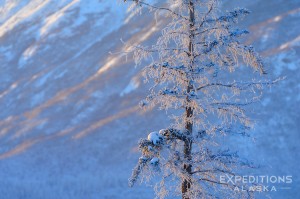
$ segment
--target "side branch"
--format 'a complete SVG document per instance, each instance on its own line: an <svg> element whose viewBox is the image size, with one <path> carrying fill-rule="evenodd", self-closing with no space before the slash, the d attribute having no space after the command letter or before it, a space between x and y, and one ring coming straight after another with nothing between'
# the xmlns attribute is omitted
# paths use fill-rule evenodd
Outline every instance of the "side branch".
<svg viewBox="0 0 300 199"><path fill-rule="evenodd" d="M199 90L200 90L204 88L215 86L222 87L233 88L241 90L245 90L250 87L255 86L269 86L274 84L277 83L282 80L282 78L278 78L278 79L272 81L260 82L236 82L225 84L227 83L221 83L215 82L217 83L212 83L201 86L196 89Z"/></svg>
<svg viewBox="0 0 300 199"><path fill-rule="evenodd" d="M163 11L167 11L176 16L179 17L188 21L189 19L187 17L183 16L180 14L168 8L155 6L150 4L143 1L137 0L130 0L128 1L134 2L141 5L144 5L152 9L157 11L159 10Z"/></svg>
<svg viewBox="0 0 300 199"><path fill-rule="evenodd" d="M168 129L164 130L161 132L163 136L164 136L168 139L174 139L174 138L178 139L182 141L187 141L191 139L192 138L188 137L186 133L182 133L181 131L174 129L170 128L172 129Z"/></svg>

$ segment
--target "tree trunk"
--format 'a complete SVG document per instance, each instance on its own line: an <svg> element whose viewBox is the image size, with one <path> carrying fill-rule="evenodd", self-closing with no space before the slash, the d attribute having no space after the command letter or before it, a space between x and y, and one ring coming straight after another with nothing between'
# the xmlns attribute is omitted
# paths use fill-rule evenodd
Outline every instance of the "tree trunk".
<svg viewBox="0 0 300 199"><path fill-rule="evenodd" d="M192 140L188 138L188 139L185 140L184 145L184 156L185 160L189 163L184 164L184 168L185 172L191 175L192 170L192 166L190 163L190 162L192 159L191 153L192 149ZM185 199L189 199L189 197L187 195L188 192L191 187L191 182L190 178L186 178L188 179L184 179L182 183L182 198ZM193 123L191 122L187 122L185 127L189 136L190 135L192 134ZM193 113L193 111L191 107L186 107L186 117L188 118L192 117ZM189 91L191 87L188 87L188 89Z"/></svg>
<svg viewBox="0 0 300 199"><path fill-rule="evenodd" d="M194 9L194 5L193 0L189 0L189 14L190 28L190 32L189 39L190 37L189 46L189 50L190 66L189 66L192 73L194 62L194 55L193 51L194 45L193 47L194 31L195 16ZM187 161L188 162L184 164L184 168L185 172L189 175L191 175L192 170L192 166L190 162L191 162L192 158L191 151L192 153L192 140L188 138L184 143L184 155L185 161ZM188 136L192 134L193 128L193 123L190 119L193 115L193 111L192 107L188 106L186 106L186 115L187 121L185 126ZM185 199L189 199L189 197L187 194L189 191L191 187L191 183L192 183L190 178L186 178L188 179L183 179L182 186L182 198ZM187 93L189 93L194 89L191 82L189 82L189 84L187 88ZM189 103L190 101L189 97L187 97L187 102Z"/></svg>

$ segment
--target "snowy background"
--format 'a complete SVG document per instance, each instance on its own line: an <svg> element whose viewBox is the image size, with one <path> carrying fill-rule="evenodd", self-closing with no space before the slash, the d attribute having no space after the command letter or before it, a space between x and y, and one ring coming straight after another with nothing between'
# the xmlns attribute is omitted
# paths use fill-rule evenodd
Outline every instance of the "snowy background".
<svg viewBox="0 0 300 199"><path fill-rule="evenodd" d="M0 199L93 199L154 198L152 188L144 185L128 188L127 181L139 155L136 146L138 139L146 136L151 131L165 127L169 123L165 114L155 110L151 112L141 112L137 105L141 99L146 96L149 85L144 85L138 68L135 68L129 56L127 60L119 55L110 55L110 51L115 52L124 50L124 46L120 39L132 43L150 43L154 41L163 25L162 21L155 22L153 16L146 14L133 18L126 10L126 6L113 0L0 0ZM293 175L292 189L279 191L271 194L272 198L300 198L300 168L300 105L300 0L225 0L222 10L228 10L235 7L246 7L252 11L252 15L248 16L240 25L249 28L251 33L246 40L247 44L252 42L268 63L267 71L271 77L286 76L286 80L266 92L261 104L253 106L253 114L257 122L253 134L257 141L248 143L243 140L233 140L243 154L263 166L254 173L265 175Z"/></svg>

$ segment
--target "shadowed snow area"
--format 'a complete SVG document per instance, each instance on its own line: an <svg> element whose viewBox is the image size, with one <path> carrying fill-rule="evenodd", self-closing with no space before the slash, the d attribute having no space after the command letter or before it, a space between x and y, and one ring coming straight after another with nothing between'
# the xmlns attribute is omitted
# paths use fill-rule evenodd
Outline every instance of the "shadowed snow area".
<svg viewBox="0 0 300 199"><path fill-rule="evenodd" d="M156 21L153 16L145 13L139 17L133 17L126 11L127 7L112 0L0 0L0 180L0 198L9 199L48 199L61 198L65 199L102 198L115 199L132 198L155 198L151 187L140 185L128 189L127 180L139 156L136 144L140 137L146 137L148 133L167 127L169 122L164 113L156 111L142 112L137 105L146 96L149 86L144 84L140 72L140 68L135 68L130 57L126 58L115 52L126 51L126 47L120 40L133 44L151 44L159 34L159 29L164 26L162 21ZM240 24L249 28L251 33L246 39L246 43L252 43L267 61L267 71L272 78L287 76L285 80L267 91L261 103L254 106L251 113L257 122L252 133L257 141L248 143L243 139L231 140L240 148L240 152L263 166L254 173L264 175L293 175L293 182L290 190L281 190L268 194L273 198L300 198L299 190L300 136L300 67L300 0L279 0L275 1L257 0L246 1L226 0L223 9L228 10L235 7L246 7L253 12Z"/></svg>

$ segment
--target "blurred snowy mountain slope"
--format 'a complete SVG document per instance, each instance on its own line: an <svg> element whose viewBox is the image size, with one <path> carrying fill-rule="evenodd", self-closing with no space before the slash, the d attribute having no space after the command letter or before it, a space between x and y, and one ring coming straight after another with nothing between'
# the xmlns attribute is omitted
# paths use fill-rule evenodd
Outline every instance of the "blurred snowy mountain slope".
<svg viewBox="0 0 300 199"><path fill-rule="evenodd" d="M150 187L140 186L130 190L127 186L127 180L138 157L136 143L139 138L146 136L149 131L164 127L168 122L164 113L154 112L142 112L137 106L138 102L146 96L148 85L144 85L139 74L139 68L135 68L129 56L127 60L119 54L109 53L127 50L120 39L130 43L151 43L157 37L159 28L163 26L163 22L157 23L151 15L144 13L139 17L130 18L125 6L111 0L0 0L0 108L0 198L43 198L47 199L62 198L153 198L153 192ZM227 0L224 4L224 11L233 7L246 7L253 12L241 24L250 28L251 34L247 38L247 43L251 43L261 52L268 64L268 72L271 77L286 76L286 80L266 92L261 105L253 108L257 122L254 132L257 142L243 146L243 153L267 166L258 172L273 175L294 175L293 189L271 194L273 198L299 198L299 165L300 117L299 113L300 89L300 29L299 25L300 15L300 1L294 0L262 1L264 0L247 1Z"/></svg>

